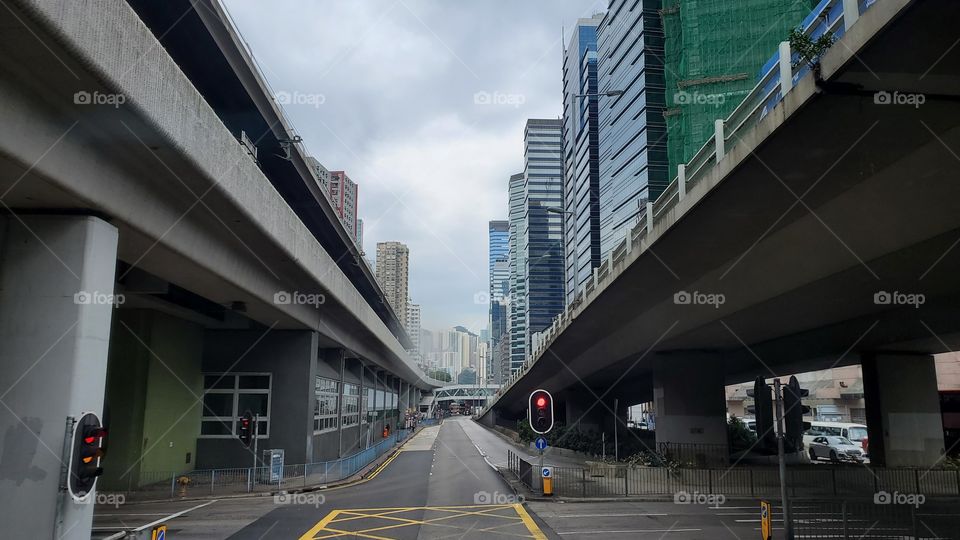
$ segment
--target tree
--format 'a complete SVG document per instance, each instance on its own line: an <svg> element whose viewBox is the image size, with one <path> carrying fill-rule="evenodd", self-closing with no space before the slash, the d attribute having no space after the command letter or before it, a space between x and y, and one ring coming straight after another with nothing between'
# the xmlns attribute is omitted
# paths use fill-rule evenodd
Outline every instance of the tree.
<svg viewBox="0 0 960 540"><path fill-rule="evenodd" d="M428 377L441 381L446 382L452 382L452 377L447 371L439 369L432 369L427 372Z"/></svg>
<svg viewBox="0 0 960 540"><path fill-rule="evenodd" d="M468 368L460 372L458 379L458 384L476 384L477 376L476 372L472 369Z"/></svg>

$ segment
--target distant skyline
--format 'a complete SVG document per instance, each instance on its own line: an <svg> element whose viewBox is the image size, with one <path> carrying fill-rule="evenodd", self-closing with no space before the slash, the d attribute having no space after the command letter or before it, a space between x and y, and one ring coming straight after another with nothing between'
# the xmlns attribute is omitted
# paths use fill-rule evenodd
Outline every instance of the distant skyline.
<svg viewBox="0 0 960 540"><path fill-rule="evenodd" d="M410 246L410 299L422 306L422 327L439 329L462 325L477 333L487 325L488 304L474 300L488 291L487 228L489 220L506 219L508 176L523 170L523 126L528 118L558 118L562 112L561 77L563 27L568 38L576 20L605 10L607 0L490 0L480 3L442 3L419 0L335 0L305 4L291 0L278 0L267 5L253 0L226 0L226 5L274 91L285 98L285 110L311 154L330 170L343 170L360 186L358 216L364 220L363 249L372 260L378 242L396 240Z"/></svg>

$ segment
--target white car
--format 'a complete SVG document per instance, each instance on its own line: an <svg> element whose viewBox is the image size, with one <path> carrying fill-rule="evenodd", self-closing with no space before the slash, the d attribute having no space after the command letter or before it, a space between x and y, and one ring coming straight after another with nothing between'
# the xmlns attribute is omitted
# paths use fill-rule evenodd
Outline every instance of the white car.
<svg viewBox="0 0 960 540"><path fill-rule="evenodd" d="M828 458L833 462L848 461L858 463L864 462L864 454L860 445L853 442L845 437L837 436L817 436L808 444L810 461L817 461L821 458Z"/></svg>

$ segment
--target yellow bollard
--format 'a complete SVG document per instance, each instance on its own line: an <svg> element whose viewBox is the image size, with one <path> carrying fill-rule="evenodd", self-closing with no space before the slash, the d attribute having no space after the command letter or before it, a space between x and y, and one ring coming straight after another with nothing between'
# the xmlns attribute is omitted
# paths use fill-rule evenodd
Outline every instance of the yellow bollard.
<svg viewBox="0 0 960 540"><path fill-rule="evenodd" d="M553 467L542 467L542 480L543 496L553 496L553 488L552 484L553 476Z"/></svg>

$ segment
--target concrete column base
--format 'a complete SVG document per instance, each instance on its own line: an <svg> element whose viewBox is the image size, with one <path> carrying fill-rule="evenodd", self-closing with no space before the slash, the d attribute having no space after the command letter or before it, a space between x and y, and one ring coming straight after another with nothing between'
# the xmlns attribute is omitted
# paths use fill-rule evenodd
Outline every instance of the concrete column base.
<svg viewBox="0 0 960 540"><path fill-rule="evenodd" d="M931 467L940 461L944 451L944 437L934 358L928 355L873 354L864 357L862 365L868 430L870 459L872 464L890 467Z"/></svg>
<svg viewBox="0 0 960 540"><path fill-rule="evenodd" d="M654 383L655 436L659 448L663 442L678 445L709 445L713 456L718 459L726 455L725 450L728 446L723 364L720 356L707 354L671 354L661 356L655 364Z"/></svg>

